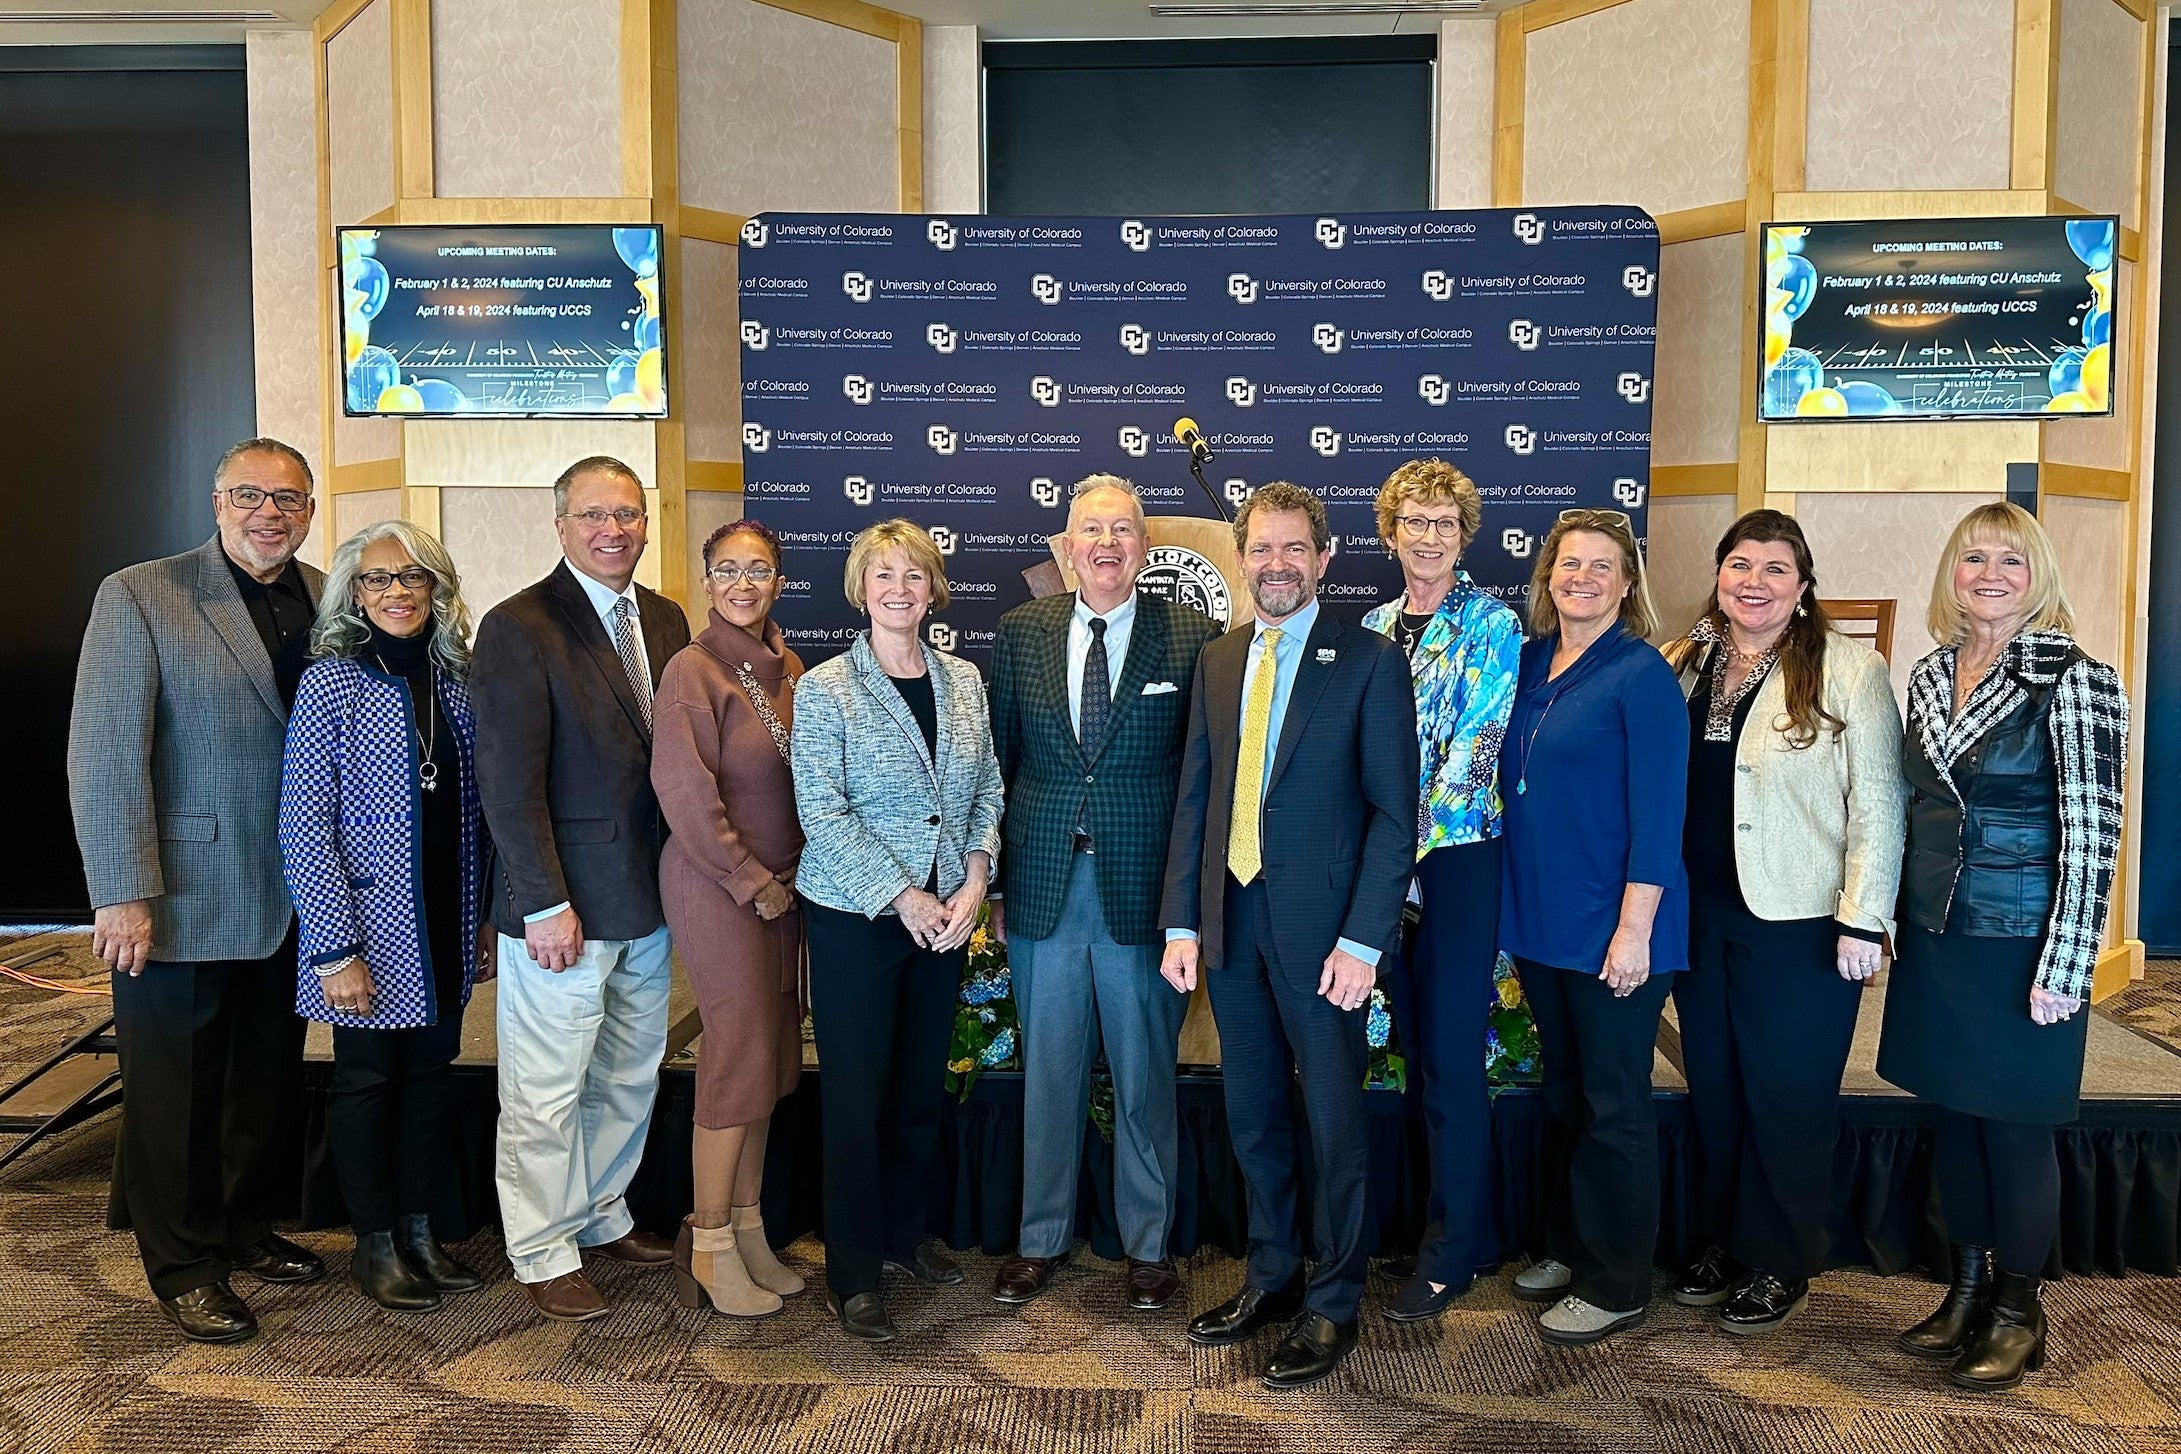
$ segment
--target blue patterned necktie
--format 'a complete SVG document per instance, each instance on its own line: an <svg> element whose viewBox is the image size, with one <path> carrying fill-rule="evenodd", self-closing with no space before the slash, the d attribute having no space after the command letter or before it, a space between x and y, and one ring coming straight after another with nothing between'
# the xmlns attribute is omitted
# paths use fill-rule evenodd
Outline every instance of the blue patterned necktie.
<svg viewBox="0 0 2181 1454"><path fill-rule="evenodd" d="M1079 702L1079 741L1086 760L1094 756L1101 742L1111 703L1111 684L1105 639L1108 621L1094 616L1088 623L1091 637L1084 663Z"/></svg>
<svg viewBox="0 0 2181 1454"><path fill-rule="evenodd" d="M634 604L627 596L617 597L613 608L614 622L614 644L637 700L644 725L648 732L652 726L652 687L647 667L637 644L634 622Z"/></svg>

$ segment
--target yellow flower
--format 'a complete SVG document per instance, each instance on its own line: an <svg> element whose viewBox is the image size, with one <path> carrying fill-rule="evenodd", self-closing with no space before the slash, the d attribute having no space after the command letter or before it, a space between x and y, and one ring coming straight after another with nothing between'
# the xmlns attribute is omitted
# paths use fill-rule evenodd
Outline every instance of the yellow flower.
<svg viewBox="0 0 2181 1454"><path fill-rule="evenodd" d="M1510 1010L1519 1008L1523 1001L1522 989L1518 979L1511 976L1498 982L1497 989L1498 997L1502 1007Z"/></svg>
<svg viewBox="0 0 2181 1454"><path fill-rule="evenodd" d="M974 1068L974 1061L969 1058L963 1058L949 1063L948 1068L949 1072L955 1074L969 1074Z"/></svg>
<svg viewBox="0 0 2181 1454"><path fill-rule="evenodd" d="M969 945L969 949L972 954L982 954L990 947L990 940L988 930L980 924L973 932Z"/></svg>

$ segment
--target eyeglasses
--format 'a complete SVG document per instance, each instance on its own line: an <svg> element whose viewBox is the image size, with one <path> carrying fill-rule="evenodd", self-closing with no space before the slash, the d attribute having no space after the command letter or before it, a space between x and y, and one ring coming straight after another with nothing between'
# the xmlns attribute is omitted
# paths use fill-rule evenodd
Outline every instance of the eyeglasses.
<svg viewBox="0 0 2181 1454"><path fill-rule="evenodd" d="M269 491L253 486L240 486L223 491L233 509L247 513L259 509L269 497L282 514L300 514L311 504L311 496L306 492L285 489Z"/></svg>
<svg viewBox="0 0 2181 1454"><path fill-rule="evenodd" d="M385 593L398 580L403 587L413 592L420 592L436 586L436 575L426 568L414 566L397 572L382 570L367 570L357 574L356 581L366 591L375 595Z"/></svg>
<svg viewBox="0 0 2181 1454"><path fill-rule="evenodd" d="M1430 534L1445 538L1459 539L1462 533L1460 517L1430 517L1419 515L1404 515L1396 517L1396 523L1410 534L1420 538Z"/></svg>
<svg viewBox="0 0 2181 1454"><path fill-rule="evenodd" d="M1560 522L1577 526L1603 524L1612 524L1627 528L1632 528L1631 517L1622 511L1606 509L1575 508L1562 511L1556 518Z"/></svg>
<svg viewBox="0 0 2181 1454"><path fill-rule="evenodd" d="M705 573L708 578L723 586L731 586L743 581L755 586L763 586L775 579L777 572L772 566L756 564L747 567L724 565L708 569Z"/></svg>
<svg viewBox="0 0 2181 1454"><path fill-rule="evenodd" d="M595 508L569 514L560 518L578 521L586 528L592 530L601 529L610 521L626 529L645 519L645 511L629 507L622 507L611 511Z"/></svg>

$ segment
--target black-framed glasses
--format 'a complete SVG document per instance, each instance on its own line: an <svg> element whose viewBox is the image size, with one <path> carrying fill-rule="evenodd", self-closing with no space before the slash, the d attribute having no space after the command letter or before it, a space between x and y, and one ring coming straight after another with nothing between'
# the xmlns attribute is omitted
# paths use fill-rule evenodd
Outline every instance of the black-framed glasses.
<svg viewBox="0 0 2181 1454"><path fill-rule="evenodd" d="M310 505L311 497L307 492L286 489L269 491L255 486L238 486L223 491L225 498L234 509L247 513L259 509L269 497L282 514L300 514Z"/></svg>
<svg viewBox="0 0 2181 1454"><path fill-rule="evenodd" d="M413 566L396 572L378 569L362 571L356 577L357 583L367 592L375 595L385 593L398 580L401 585L412 592L421 592L436 585L436 575L422 566Z"/></svg>
<svg viewBox="0 0 2181 1454"><path fill-rule="evenodd" d="M1403 515L1396 517L1396 523L1411 535L1420 538L1431 535L1449 539L1459 539L1462 533L1461 522L1458 516L1450 517L1432 517L1420 515Z"/></svg>
<svg viewBox="0 0 2181 1454"><path fill-rule="evenodd" d="M728 564L710 568L705 573L708 578L723 586L731 586L744 581L754 586L763 586L773 581L778 573L772 566L761 564L754 564L747 567Z"/></svg>
<svg viewBox="0 0 2181 1454"><path fill-rule="evenodd" d="M625 529L629 528L646 518L646 512L640 509L626 507L610 510L595 508L570 513L561 518L577 521L590 530L601 529L610 521Z"/></svg>

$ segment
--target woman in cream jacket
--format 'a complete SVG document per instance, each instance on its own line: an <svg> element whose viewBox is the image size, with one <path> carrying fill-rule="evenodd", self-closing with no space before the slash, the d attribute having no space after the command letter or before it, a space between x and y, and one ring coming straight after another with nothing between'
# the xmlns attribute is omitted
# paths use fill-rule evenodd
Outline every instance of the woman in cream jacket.
<svg viewBox="0 0 2181 1454"><path fill-rule="evenodd" d="M1690 753L1683 853L1691 885L1691 968L1674 985L1701 1170L1698 1215L1707 1250L1678 1280L1672 1295L1685 1306L1718 1307L1722 1330L1743 1334L1767 1332L1798 1310L1826 1259L1838 1091L1853 1037L1863 983L1876 973L1894 909L1902 855L1905 791L1899 768L1902 722L1882 658L1831 628L1818 600L1810 548L1794 518L1760 509L1740 517L1718 543L1715 598L1686 638L1668 648L1690 702Z"/></svg>

